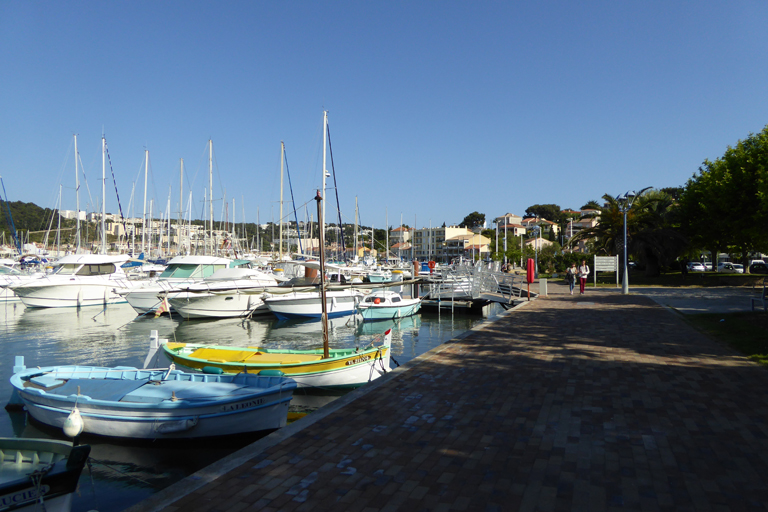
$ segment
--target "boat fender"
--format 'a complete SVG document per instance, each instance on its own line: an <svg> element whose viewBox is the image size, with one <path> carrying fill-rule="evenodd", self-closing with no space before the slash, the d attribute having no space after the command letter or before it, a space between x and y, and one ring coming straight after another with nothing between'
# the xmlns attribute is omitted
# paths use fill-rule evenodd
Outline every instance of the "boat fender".
<svg viewBox="0 0 768 512"><path fill-rule="evenodd" d="M67 437L73 438L77 436L83 432L84 427L84 423L81 415L76 406L71 412L64 422L62 429L64 433Z"/></svg>
<svg viewBox="0 0 768 512"><path fill-rule="evenodd" d="M273 377L281 377L285 375L281 370L262 370L258 372L258 375L262 376Z"/></svg>
<svg viewBox="0 0 768 512"><path fill-rule="evenodd" d="M224 373L223 369L218 367L209 366L205 366L202 368L202 372L208 374L212 374L219 375Z"/></svg>
<svg viewBox="0 0 768 512"><path fill-rule="evenodd" d="M156 424L154 431L159 434L166 434L186 431L196 426L198 422L198 417L194 418Z"/></svg>

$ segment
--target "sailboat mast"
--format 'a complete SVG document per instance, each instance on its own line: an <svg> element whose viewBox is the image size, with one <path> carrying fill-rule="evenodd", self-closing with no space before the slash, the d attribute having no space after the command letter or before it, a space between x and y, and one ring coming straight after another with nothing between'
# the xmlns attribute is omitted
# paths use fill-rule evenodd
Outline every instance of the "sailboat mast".
<svg viewBox="0 0 768 512"><path fill-rule="evenodd" d="M105 137L102 135L102 205L101 228L102 235L101 240L101 254L106 254L106 234L105 227L106 205L105 193L106 189L105 185L106 181L106 176L105 172L106 166L106 162L105 158L106 152L106 144Z"/></svg>
<svg viewBox="0 0 768 512"><path fill-rule="evenodd" d="M355 214L354 237L354 251L353 260L356 262L358 254L358 226L359 220L358 199L356 195L355 200Z"/></svg>
<svg viewBox="0 0 768 512"><path fill-rule="evenodd" d="M183 157L180 160L180 193L179 210L177 230L177 254L181 255L182 245L182 240L183 198Z"/></svg>
<svg viewBox="0 0 768 512"><path fill-rule="evenodd" d="M324 200L326 195L326 179L329 174L326 167L328 126L327 128L328 121L328 111L324 111L323 126L323 166L322 173L323 171L322 180L322 196L321 200L322 204L322 217L321 215L322 225L320 226L321 232L321 238L324 239L325 235L325 207L326 201ZM321 243L320 250L324 252L324 247Z"/></svg>
<svg viewBox="0 0 768 512"><path fill-rule="evenodd" d="M324 229L319 232L320 256L320 285L321 305L322 311L321 318L323 338L324 358L329 358L328 326L327 321L326 283L325 282L325 256L323 248L324 246ZM319 223L323 227L325 221L323 215L324 204L322 207L323 198L318 190L316 197L318 208Z"/></svg>
<svg viewBox="0 0 768 512"><path fill-rule="evenodd" d="M144 188L143 215L142 220L142 252L146 252L146 234L147 212L147 188L148 166L148 150L145 150L145 165Z"/></svg>
<svg viewBox="0 0 768 512"><path fill-rule="evenodd" d="M282 260L283 236L283 213L284 169L284 154L285 150L283 141L281 141L280 183L280 188L279 229L279 259Z"/></svg>
<svg viewBox="0 0 768 512"><path fill-rule="evenodd" d="M62 186L60 183L60 189L58 209L57 213L58 213L57 237L57 257L61 256L60 250L61 234L61 227L60 229L61 221L61 204L62 190Z"/></svg>
<svg viewBox="0 0 768 512"><path fill-rule="evenodd" d="M74 138L75 166L76 182L76 226L77 224L76 233L76 249L75 253L77 254L80 252L81 240L80 215L79 188L78 163L77 136L75 133Z"/></svg>
<svg viewBox="0 0 768 512"><path fill-rule="evenodd" d="M209 139L209 186L210 200L209 204L210 226L211 248L211 255L214 255L215 242L214 241L214 232L213 209L213 188L212 165L212 141L213 140Z"/></svg>

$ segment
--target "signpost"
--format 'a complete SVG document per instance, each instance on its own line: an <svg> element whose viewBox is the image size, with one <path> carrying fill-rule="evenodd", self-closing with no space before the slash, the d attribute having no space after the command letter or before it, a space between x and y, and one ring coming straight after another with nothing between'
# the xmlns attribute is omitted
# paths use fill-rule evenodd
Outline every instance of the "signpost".
<svg viewBox="0 0 768 512"><path fill-rule="evenodd" d="M609 272L616 272L616 281L617 289L619 286L619 262L618 255L615 256L609 256L605 257L601 256L595 256L593 265L594 269L594 285L596 288L597 273L598 271Z"/></svg>

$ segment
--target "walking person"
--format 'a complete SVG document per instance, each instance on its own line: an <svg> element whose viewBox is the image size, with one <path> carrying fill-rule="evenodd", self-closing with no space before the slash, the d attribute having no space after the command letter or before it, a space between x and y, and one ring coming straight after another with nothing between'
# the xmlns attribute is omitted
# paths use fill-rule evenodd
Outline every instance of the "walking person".
<svg viewBox="0 0 768 512"><path fill-rule="evenodd" d="M587 265L585 260L582 260L581 266L578 267L578 274L580 285L580 294L585 294L585 287L587 278L590 272L589 266Z"/></svg>
<svg viewBox="0 0 768 512"><path fill-rule="evenodd" d="M567 270L566 275L566 279L569 285L570 293L572 296L574 289L577 278L578 272L575 261Z"/></svg>

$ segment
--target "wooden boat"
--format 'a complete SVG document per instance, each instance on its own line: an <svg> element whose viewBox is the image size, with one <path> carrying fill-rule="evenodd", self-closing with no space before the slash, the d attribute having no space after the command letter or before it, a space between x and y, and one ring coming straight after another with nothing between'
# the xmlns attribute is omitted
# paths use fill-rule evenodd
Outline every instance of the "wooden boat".
<svg viewBox="0 0 768 512"><path fill-rule="evenodd" d="M171 369L144 370L127 367L62 366L26 369L22 357L18 357L11 383L15 389L12 402L20 401L34 419L42 423L63 429L66 435L73 437L81 432L110 437L144 439L189 438L209 437L277 429L285 425L288 407L296 382L282 376L248 374L220 375L193 374Z"/></svg>
<svg viewBox="0 0 768 512"><path fill-rule="evenodd" d="M306 350L291 350L269 349L258 347L236 347L186 343L164 342L160 345L165 355L177 364L201 371L231 373L243 372L254 373L266 370L278 370L294 380L300 388L314 387L319 388L352 388L361 386L390 371L391 328L385 332L383 344L379 345L372 344L365 348L329 349L329 357L324 357L323 348Z"/></svg>
<svg viewBox="0 0 768 512"><path fill-rule="evenodd" d="M71 509L72 494L77 488L79 477L90 452L90 446L84 445L73 447L71 443L55 440L44 439L0 438L0 510L27 511L67 512Z"/></svg>
<svg viewBox="0 0 768 512"><path fill-rule="evenodd" d="M374 320L395 319L413 315L419 311L422 302L420 298L410 299L403 299L399 293L392 291L375 291L366 296L364 300L357 305L357 312L366 321Z"/></svg>

